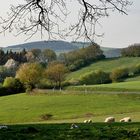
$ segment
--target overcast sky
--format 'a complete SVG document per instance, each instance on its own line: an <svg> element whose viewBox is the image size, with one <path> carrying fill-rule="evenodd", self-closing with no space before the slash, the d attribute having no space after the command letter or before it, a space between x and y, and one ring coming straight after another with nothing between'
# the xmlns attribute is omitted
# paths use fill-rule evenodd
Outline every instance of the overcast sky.
<svg viewBox="0 0 140 140"><path fill-rule="evenodd" d="M138 43L140 43L140 0L130 0L133 1L133 5L128 9L128 15L120 15L119 13L111 14L110 17L105 19L101 22L102 26L100 30L104 33L104 37L102 38L97 38L96 41L98 43L102 46L107 47L118 47L118 48L122 47L126 47L131 44ZM41 40L41 38L37 35L30 39L31 40L25 41L26 37L22 35L16 37L11 34L7 33L8 34L0 34L0 47L5 47L11 45L20 44L28 42L37 41ZM22 1L21 2L24 0L4 0L0 5L0 16L5 14L9 9L9 5L12 4ZM43 38L43 40L47 40L47 38ZM69 40L67 41L71 41L73 40Z"/></svg>

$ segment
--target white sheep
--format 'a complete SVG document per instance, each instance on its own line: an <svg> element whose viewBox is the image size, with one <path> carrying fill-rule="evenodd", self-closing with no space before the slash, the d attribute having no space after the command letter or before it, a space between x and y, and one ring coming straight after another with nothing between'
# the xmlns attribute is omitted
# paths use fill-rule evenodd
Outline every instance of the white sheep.
<svg viewBox="0 0 140 140"><path fill-rule="evenodd" d="M131 122L132 121L130 117L126 117L122 119L121 118L120 122Z"/></svg>
<svg viewBox="0 0 140 140"><path fill-rule="evenodd" d="M0 129L4 129L2 128L7 129L8 129L8 126L2 125L4 126L0 126Z"/></svg>
<svg viewBox="0 0 140 140"><path fill-rule="evenodd" d="M73 123L70 128L71 129L78 128L78 126L77 125Z"/></svg>
<svg viewBox="0 0 140 140"><path fill-rule="evenodd" d="M90 119L89 118L88 123L92 123L92 120Z"/></svg>
<svg viewBox="0 0 140 140"><path fill-rule="evenodd" d="M84 123L92 123L92 120L90 119L88 120L84 120Z"/></svg>
<svg viewBox="0 0 140 140"><path fill-rule="evenodd" d="M104 122L110 123L115 122L115 118L113 117L107 117Z"/></svg>
<svg viewBox="0 0 140 140"><path fill-rule="evenodd" d="M88 123L88 120L84 120L84 123Z"/></svg>

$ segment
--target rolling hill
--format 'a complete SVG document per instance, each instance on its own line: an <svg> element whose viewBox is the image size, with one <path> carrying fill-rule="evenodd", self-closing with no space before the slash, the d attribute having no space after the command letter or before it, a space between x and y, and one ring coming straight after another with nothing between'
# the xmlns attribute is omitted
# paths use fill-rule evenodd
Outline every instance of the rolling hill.
<svg viewBox="0 0 140 140"><path fill-rule="evenodd" d="M58 40L56 41L41 41L33 42L22 44L17 45L9 46L3 49L5 49L5 50L20 51L24 48L27 50L34 49L43 49L41 50L48 48L53 50L57 53L64 52L66 52L78 49L78 47L77 47L72 44L68 42Z"/></svg>
<svg viewBox="0 0 140 140"><path fill-rule="evenodd" d="M57 53L59 54L60 53L67 52L79 49L85 47L89 46L91 44L88 42L68 42L60 40L56 40L52 41L39 41L26 43L22 44L14 45L3 48L2 49L6 52L8 50L12 50L14 52L18 52L23 50L24 47L27 50L34 49L32 48L39 49L43 49L48 48L53 50ZM120 55L120 53L121 49L113 48L101 47L101 50L103 50L104 54L106 57L106 58L119 57ZM95 44L96 46L96 43Z"/></svg>
<svg viewBox="0 0 140 140"><path fill-rule="evenodd" d="M75 80L79 78L82 74L83 75L88 72L96 70L102 70L108 72L109 72L116 68L121 67L129 67L140 63L140 57L125 57L123 58L115 58L102 60L97 62L93 63L90 65L81 69L71 73L68 75L67 80L75 79Z"/></svg>

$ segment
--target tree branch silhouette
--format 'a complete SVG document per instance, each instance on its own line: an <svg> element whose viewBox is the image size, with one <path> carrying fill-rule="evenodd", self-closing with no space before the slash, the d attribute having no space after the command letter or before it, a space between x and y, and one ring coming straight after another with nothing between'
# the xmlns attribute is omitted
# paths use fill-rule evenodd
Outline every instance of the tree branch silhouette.
<svg viewBox="0 0 140 140"><path fill-rule="evenodd" d="M76 39L80 39L78 38L84 37L92 41L95 35L96 36L100 36L96 31L96 25L101 22L98 20L104 17L108 17L110 12L114 11L118 11L119 13L127 15L127 9L126 11L127 6L131 5L132 3L128 0L95 0L99 3L95 3L94 1L90 0L76 0L75 4L77 1L79 5L77 20L79 21L73 24L69 23L69 24L68 28L65 28L61 29L60 26L64 23L67 18L69 18L69 13L72 11L68 11L68 9L67 5L68 1L64 0L23 0L25 4L19 4L16 6L12 5L10 8L10 13L8 13L8 17L6 19L2 17L0 17L1 33L6 31L13 32L16 28L17 34L15 35L23 34L27 35L28 39L30 38L38 32L40 32L42 36L47 33L49 39L58 37L63 38L67 36L76 36L75 40ZM75 6L69 1L73 7Z"/></svg>

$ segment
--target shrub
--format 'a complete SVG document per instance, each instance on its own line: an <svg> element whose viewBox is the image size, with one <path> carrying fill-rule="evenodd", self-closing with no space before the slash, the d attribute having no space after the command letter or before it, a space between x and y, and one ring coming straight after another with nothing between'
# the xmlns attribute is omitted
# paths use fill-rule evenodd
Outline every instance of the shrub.
<svg viewBox="0 0 140 140"><path fill-rule="evenodd" d="M7 88L3 87L0 87L0 96L3 96L11 94L8 92L7 93Z"/></svg>
<svg viewBox="0 0 140 140"><path fill-rule="evenodd" d="M12 77L8 77L4 80L3 87L4 87L8 89L8 91L14 93L15 92L16 93L23 92L24 91L23 84L19 81L20 80Z"/></svg>
<svg viewBox="0 0 140 140"><path fill-rule="evenodd" d="M136 74L140 74L140 64L136 64L138 65L132 67L132 71L134 75Z"/></svg>
<svg viewBox="0 0 140 140"><path fill-rule="evenodd" d="M37 86L38 89L50 89L54 88L54 84L47 79L46 80L46 76L45 78L41 79Z"/></svg>
<svg viewBox="0 0 140 140"><path fill-rule="evenodd" d="M128 77L129 73L129 72L128 68L118 68L116 69L115 69L112 71L110 75L110 79L114 82L120 81L121 79L126 78Z"/></svg>
<svg viewBox="0 0 140 140"><path fill-rule="evenodd" d="M80 84L85 84L89 85L96 84L100 84L109 83L110 81L109 73L103 72L105 71L98 70L97 71L93 71L89 73L87 73L83 76L80 77Z"/></svg>

